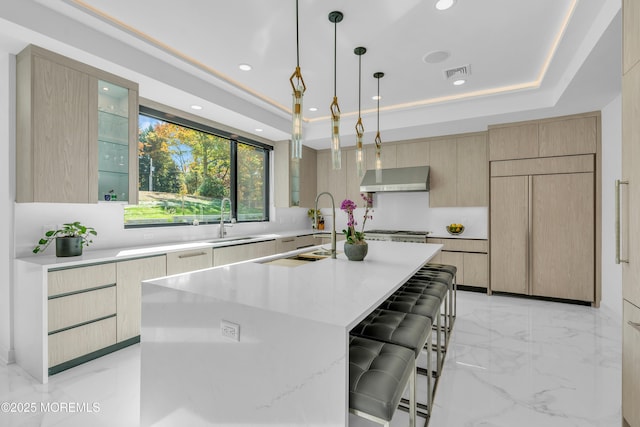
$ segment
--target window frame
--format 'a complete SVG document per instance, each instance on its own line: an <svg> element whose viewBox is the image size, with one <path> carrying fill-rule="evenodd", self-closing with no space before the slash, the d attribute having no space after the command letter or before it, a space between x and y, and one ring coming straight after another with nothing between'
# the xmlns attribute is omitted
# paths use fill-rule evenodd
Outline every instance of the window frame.
<svg viewBox="0 0 640 427"><path fill-rule="evenodd" d="M266 222L270 221L270 157L274 147L270 145L257 141L199 122L154 108L139 104L138 115L144 115L180 126L207 133L223 138L228 139L230 143L230 157L231 169L230 186L231 212L232 218L236 218L236 222L241 223ZM263 150L265 155L264 168L264 214L262 220L247 220L241 221L237 219L238 195L237 196L238 184L238 144L243 144ZM168 223L146 224L125 224L123 228L127 229L161 227L166 227L189 226L189 223Z"/></svg>

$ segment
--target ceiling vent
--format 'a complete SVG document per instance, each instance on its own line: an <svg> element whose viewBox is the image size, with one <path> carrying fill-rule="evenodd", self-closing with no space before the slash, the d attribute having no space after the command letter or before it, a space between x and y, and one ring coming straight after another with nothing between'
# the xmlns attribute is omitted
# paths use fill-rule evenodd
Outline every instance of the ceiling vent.
<svg viewBox="0 0 640 427"><path fill-rule="evenodd" d="M471 75L471 71L470 64L452 68L444 70L444 76L446 80L455 79L459 79L464 78Z"/></svg>

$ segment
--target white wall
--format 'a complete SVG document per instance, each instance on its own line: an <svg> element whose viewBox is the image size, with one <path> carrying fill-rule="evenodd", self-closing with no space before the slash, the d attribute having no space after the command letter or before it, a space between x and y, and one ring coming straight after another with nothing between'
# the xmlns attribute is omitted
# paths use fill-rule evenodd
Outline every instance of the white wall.
<svg viewBox="0 0 640 427"><path fill-rule="evenodd" d="M615 222L614 189L615 180L621 178L621 159L622 129L621 96L619 95L602 110L602 298L601 309L612 310L618 318L622 318L622 273L621 266L615 264L615 241L614 226Z"/></svg>
<svg viewBox="0 0 640 427"><path fill-rule="evenodd" d="M13 361L12 350L13 346L12 333L12 283L13 233L15 225L13 219L13 205L14 171L15 157L13 145L15 130L15 118L13 105L15 105L15 90L11 82L15 73L14 57L0 49L0 219L5 226L4 238L0 239L0 362L5 363Z"/></svg>

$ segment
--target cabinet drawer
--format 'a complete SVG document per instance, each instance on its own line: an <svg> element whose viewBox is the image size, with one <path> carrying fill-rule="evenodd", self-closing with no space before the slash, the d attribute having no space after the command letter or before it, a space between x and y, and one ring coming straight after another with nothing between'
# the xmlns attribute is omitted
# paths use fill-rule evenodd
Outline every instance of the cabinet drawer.
<svg viewBox="0 0 640 427"><path fill-rule="evenodd" d="M443 246L442 251L465 252L471 252L488 253L488 240L462 239L434 238L428 238L427 242L430 243L442 244Z"/></svg>
<svg viewBox="0 0 640 427"><path fill-rule="evenodd" d="M48 332L59 330L107 316L116 314L116 286L97 290L79 293L63 297L56 298L48 300Z"/></svg>
<svg viewBox="0 0 640 427"><path fill-rule="evenodd" d="M302 236L297 236L296 239L296 249L313 246L317 244L313 235L304 235Z"/></svg>
<svg viewBox="0 0 640 427"><path fill-rule="evenodd" d="M622 380L622 407L623 417L630 426L640 426L640 407L638 403L640 400L640 308L639 308L625 300L623 307L623 333Z"/></svg>
<svg viewBox="0 0 640 427"><path fill-rule="evenodd" d="M52 367L73 359L101 349L116 343L116 317L106 319L70 329L55 334L49 335L48 339L49 345L49 360L48 367Z"/></svg>
<svg viewBox="0 0 640 427"><path fill-rule="evenodd" d="M275 241L265 241L267 242L262 242L243 244L224 247L214 249L213 254L214 266L224 265L262 257L275 254Z"/></svg>
<svg viewBox="0 0 640 427"><path fill-rule="evenodd" d="M177 274L212 267L213 263L213 252L212 248L203 248L187 251L173 252L167 253L167 275Z"/></svg>
<svg viewBox="0 0 640 427"><path fill-rule="evenodd" d="M297 249L296 236L282 238L276 239L276 252L279 253L288 252Z"/></svg>
<svg viewBox="0 0 640 427"><path fill-rule="evenodd" d="M116 283L116 267L115 263L103 264L48 272L48 297L52 296L94 288L109 285Z"/></svg>

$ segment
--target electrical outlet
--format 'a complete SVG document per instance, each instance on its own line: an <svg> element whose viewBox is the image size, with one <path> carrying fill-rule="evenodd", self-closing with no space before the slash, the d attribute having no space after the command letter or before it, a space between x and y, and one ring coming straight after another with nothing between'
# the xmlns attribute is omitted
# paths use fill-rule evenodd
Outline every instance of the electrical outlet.
<svg viewBox="0 0 640 427"><path fill-rule="evenodd" d="M228 321L222 320L220 326L222 336L235 341L240 342L240 325Z"/></svg>
<svg viewBox="0 0 640 427"><path fill-rule="evenodd" d="M154 237L155 236L151 233L146 233L143 235L143 239L146 240L152 240Z"/></svg>

